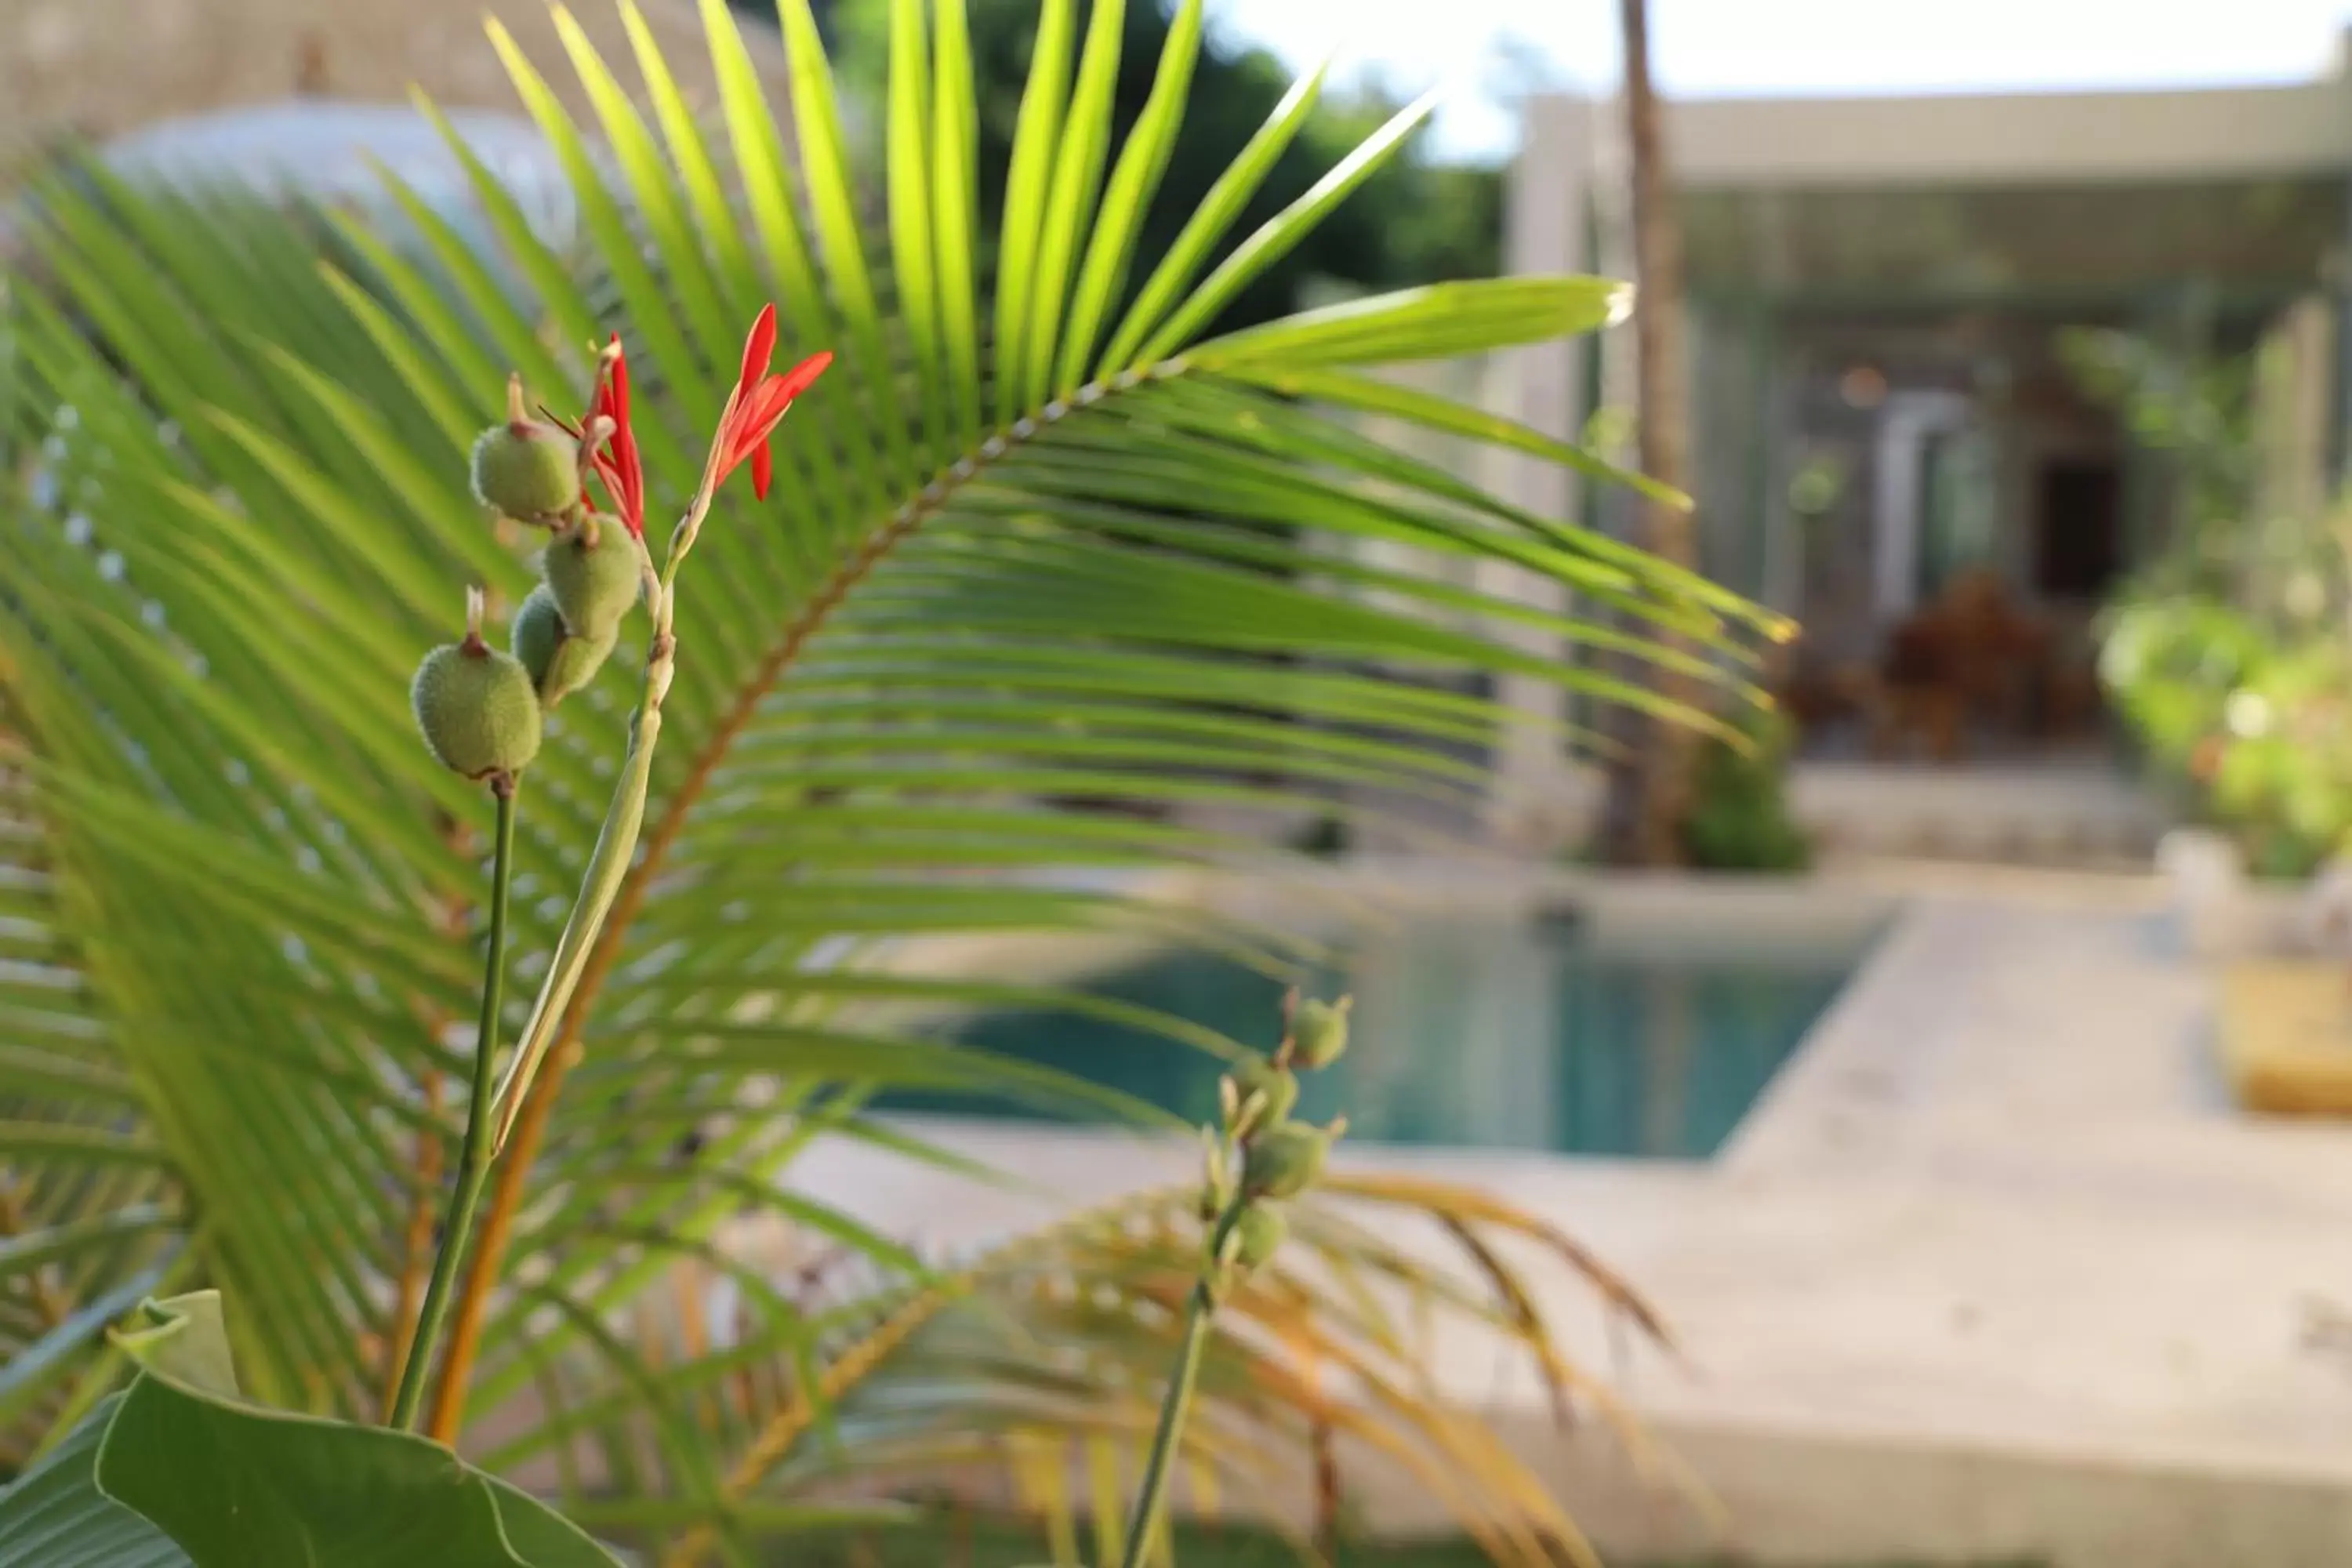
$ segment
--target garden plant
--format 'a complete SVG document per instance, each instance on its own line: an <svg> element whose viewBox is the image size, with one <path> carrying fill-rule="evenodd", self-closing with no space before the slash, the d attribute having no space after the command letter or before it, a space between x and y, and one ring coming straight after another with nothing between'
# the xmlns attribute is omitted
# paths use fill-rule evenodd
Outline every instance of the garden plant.
<svg viewBox="0 0 2352 1568"><path fill-rule="evenodd" d="M1708 583L1356 436L1349 416L1372 410L1637 486L1552 437L1381 379L1378 365L1538 344L1620 320L1625 290L1592 278L1517 278L1418 288L1226 331L1223 309L1397 149L1430 107L1415 104L1248 233L1233 230L1319 90L1310 77L1154 255L1135 243L1180 124L1202 9L1179 4L1148 113L1109 145L1120 0L1046 0L993 241L974 234L974 103L961 3L897 5L878 170L858 165L805 0L784 0L792 151L725 5L706 3L718 115L706 124L627 7L640 99L559 13L596 136L495 27L522 101L565 164L596 254L586 268L554 251L453 132L500 266L473 252L432 198L386 174L404 224L200 192L131 189L93 166L33 193L28 267L1 315L0 690L10 743L0 945L0 1563L87 1564L736 1563L903 1487L979 1468L1005 1478L1055 1561L1136 1562L1178 1485L1199 1508L1363 1449L1429 1488L1497 1561L1584 1555L1548 1489L1430 1383L1425 1334L1468 1328L1517 1345L1559 1402L1607 1400L1559 1348L1525 1271L1566 1267L1654 1333L1633 1293L1548 1224L1475 1188L1320 1163L1323 1133L1287 1122L1283 1074L1336 1048L1345 1013L1303 1003L1270 1055L1183 1019L1120 1007L1118 1020L1234 1063L1206 1181L1145 1187L968 1254L929 1256L795 1184L796 1163L835 1143L963 1168L877 1106L896 1088L982 1089L1169 1132L1175 1121L1100 1086L946 1043L904 1023L910 1011L1113 1004L929 963L957 939L1122 931L1301 973L1316 955L1294 938L1155 895L1157 868L1255 868L1276 850L1185 809L1400 798L1474 810L1486 782L1470 752L1520 720L1459 679L1504 671L1729 731L1622 676L1628 655L1727 705L1747 700L1745 647L1777 625ZM1563 611L1404 560L1510 564L1573 595ZM808 1244L791 1276L750 1262L730 1238L764 1226ZM1609 660L1530 653L1530 628Z"/></svg>

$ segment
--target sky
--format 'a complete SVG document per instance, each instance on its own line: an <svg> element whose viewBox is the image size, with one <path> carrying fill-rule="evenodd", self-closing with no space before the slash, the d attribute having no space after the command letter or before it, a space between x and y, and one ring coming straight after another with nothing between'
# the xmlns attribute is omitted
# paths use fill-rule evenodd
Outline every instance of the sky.
<svg viewBox="0 0 2352 1568"><path fill-rule="evenodd" d="M1650 0L1653 66L1664 91L1686 96L2145 88L2305 80L2330 70L2338 38L2352 23L2352 0ZM1453 89L1434 132L1444 152L1465 157L1506 157L1516 137L1507 86L1517 75L1500 64L1507 40L1519 44L1548 85L1605 90L1617 72L1616 0L1211 0L1211 13L1231 35L1263 44L1301 69L1328 56L1342 75L1374 69L1400 90L1447 83Z"/></svg>

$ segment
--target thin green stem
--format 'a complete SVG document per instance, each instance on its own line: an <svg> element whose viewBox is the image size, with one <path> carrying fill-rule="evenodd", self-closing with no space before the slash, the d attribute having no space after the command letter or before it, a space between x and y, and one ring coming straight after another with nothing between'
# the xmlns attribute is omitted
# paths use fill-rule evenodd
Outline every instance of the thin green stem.
<svg viewBox="0 0 2352 1568"><path fill-rule="evenodd" d="M387 1424L404 1431L414 1426L436 1346L449 1308L452 1285L464 1255L492 1161L490 1134L515 816L516 780L504 773L492 780L497 813L488 938L471 1089L457 1178L442 1228L442 1237Z"/></svg>
<svg viewBox="0 0 2352 1568"><path fill-rule="evenodd" d="M1223 1267L1225 1246L1250 1199L1238 1193L1220 1215L1209 1237L1200 1274L1190 1295L1181 1342L1162 1402L1140 1491L1132 1509L1121 1556L1121 1568L1140 1568L1166 1507L1166 1493L1179 1449L1181 1431L1189 1413L1216 1300L1214 1282Z"/></svg>
<svg viewBox="0 0 2352 1568"><path fill-rule="evenodd" d="M588 867L504 1079L492 1092L495 1114L491 1156L502 1152L521 1114L539 1071L565 1019L573 991L589 964L631 866L643 827L655 749L662 726L662 709L675 674L674 584L683 548L674 542L662 569L655 570L642 537L636 542L654 630L648 643L640 704L632 721L628 751ZM689 540L709 499L702 495L682 520L673 539Z"/></svg>

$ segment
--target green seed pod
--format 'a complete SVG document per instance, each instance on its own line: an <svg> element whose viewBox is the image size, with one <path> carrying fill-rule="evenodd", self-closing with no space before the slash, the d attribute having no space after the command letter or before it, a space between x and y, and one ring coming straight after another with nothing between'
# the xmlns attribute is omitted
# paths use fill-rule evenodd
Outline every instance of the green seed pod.
<svg viewBox="0 0 2352 1568"><path fill-rule="evenodd" d="M412 706L426 744L437 760L466 777L476 779L519 772L533 759L541 741L541 707L529 674L520 659L492 649L471 630L462 642L436 647L422 661L412 682Z"/></svg>
<svg viewBox="0 0 2352 1568"><path fill-rule="evenodd" d="M533 588L515 615L510 634L511 650L531 676L543 706L550 707L589 683L617 643L617 623L599 639L571 635L551 590L543 584Z"/></svg>
<svg viewBox="0 0 2352 1568"><path fill-rule="evenodd" d="M1247 1144L1244 1154L1244 1189L1254 1196L1282 1198L1294 1196L1310 1185L1321 1172L1329 1144L1328 1132L1296 1122L1266 1128Z"/></svg>
<svg viewBox="0 0 2352 1568"><path fill-rule="evenodd" d="M1301 1065L1311 1069L1328 1067L1344 1054L1349 1042L1349 1015L1353 999L1345 996L1335 1004L1311 999L1300 1004L1292 1021L1293 1053Z"/></svg>
<svg viewBox="0 0 2352 1568"><path fill-rule="evenodd" d="M1253 1096L1263 1095L1263 1107L1252 1125L1258 1127L1273 1127L1286 1120L1296 1104L1299 1086L1293 1075L1261 1058L1253 1058L1235 1066L1231 1073L1242 1101L1245 1106Z"/></svg>
<svg viewBox="0 0 2352 1568"><path fill-rule="evenodd" d="M592 516L577 526L562 531L549 544L542 561L542 575L567 628L593 642L614 634L642 589L641 558L636 544L618 520L610 516Z"/></svg>
<svg viewBox="0 0 2352 1568"><path fill-rule="evenodd" d="M568 634L551 593L542 584L535 586L518 608L510 624L509 647L515 658L523 665L536 687L543 691L550 667Z"/></svg>
<svg viewBox="0 0 2352 1568"><path fill-rule="evenodd" d="M471 454L471 484L477 498L504 515L529 521L550 521L571 510L582 499L576 440L557 426L524 419L491 426L478 437Z"/></svg>
<svg viewBox="0 0 2352 1568"><path fill-rule="evenodd" d="M1253 1206L1244 1210L1236 1221L1234 1261L1244 1272L1254 1269L1270 1260L1286 1237L1287 1223L1278 1211L1263 1206Z"/></svg>
<svg viewBox="0 0 2352 1568"><path fill-rule="evenodd" d="M551 708L565 697L583 688L591 681L617 645L619 629L618 623L607 627L601 638L567 637L560 647L540 688L542 703Z"/></svg>

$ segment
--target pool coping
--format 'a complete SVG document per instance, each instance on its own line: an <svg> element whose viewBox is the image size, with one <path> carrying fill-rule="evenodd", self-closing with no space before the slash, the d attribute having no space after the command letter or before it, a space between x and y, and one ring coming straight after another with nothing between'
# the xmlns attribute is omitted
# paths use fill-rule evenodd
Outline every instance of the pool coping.
<svg viewBox="0 0 2352 1568"><path fill-rule="evenodd" d="M1654 1298L1685 1341L1695 1373L1650 1354L1612 1362L1612 1340L1571 1281L1547 1289L1545 1304L1578 1356L1614 1370L1633 1404L1732 1505L1732 1542L1762 1557L2046 1552L2059 1568L2172 1568L2227 1560L2296 1568L2352 1559L2352 1371L2304 1342L2305 1300L2352 1300L2352 1264L2327 1256L2352 1224L2352 1138L2242 1121L2213 1100L2200 1064L2206 979L2182 961L2150 879L1924 879L1883 870L1773 885L1541 870L1364 866L1322 871L1318 891L1413 901L1591 899L1633 920L1891 910L1887 931L1713 1161L1687 1163L1358 1145L1349 1160L1483 1184L1563 1226ZM1536 1380L1496 1377L1489 1347L1462 1337L1437 1358L1440 1386L1505 1428L1583 1510L1602 1546L1632 1555L1687 1549L1703 1521L1634 1488L1591 1440L1549 1437ZM856 1152L826 1149L801 1169L801 1183L887 1231L956 1249L1052 1216L1063 1199L947 1190L939 1175L886 1174ZM962 1154L1013 1159L1056 1190L1098 1195L1187 1173L1190 1151L1099 1131L990 1129L925 1117L921 1129ZM1402 1531L1439 1522L1386 1487L1381 1522ZM1189 896L1231 897L1233 887L1202 883Z"/></svg>

